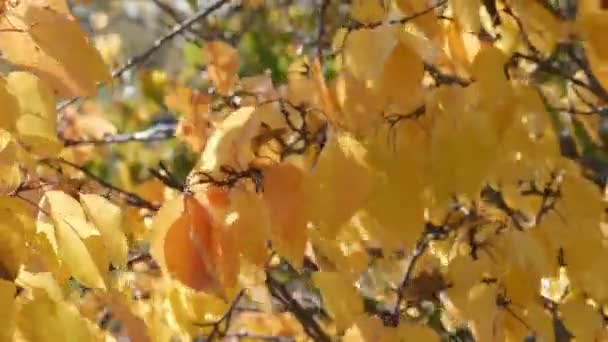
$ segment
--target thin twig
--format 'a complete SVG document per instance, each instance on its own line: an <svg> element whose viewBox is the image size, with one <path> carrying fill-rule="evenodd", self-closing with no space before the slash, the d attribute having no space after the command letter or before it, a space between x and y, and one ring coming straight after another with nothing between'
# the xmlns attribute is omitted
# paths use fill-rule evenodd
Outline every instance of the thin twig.
<svg viewBox="0 0 608 342"><path fill-rule="evenodd" d="M185 31L190 29L196 22L203 20L229 2L231 0L218 0L206 9L202 9L189 18L178 24L168 33L155 41L147 50L133 57L122 66L112 72L111 77L114 78L119 78L126 72L132 68L146 61L167 43ZM57 108L58 113L62 111L67 107L80 99L79 97L74 97L62 103Z"/></svg>
<svg viewBox="0 0 608 342"><path fill-rule="evenodd" d="M421 11L408 16L405 16L401 18L395 19L388 21L388 25L397 25L404 24L410 21L418 18L432 12L438 8L442 7L449 2L446 0L442 0L436 4L425 9ZM375 22L364 24L359 22L355 22L346 28L349 31L361 29L374 29L384 24L384 21Z"/></svg>
<svg viewBox="0 0 608 342"><path fill-rule="evenodd" d="M109 135L99 139L85 139L79 140L62 138L64 142L64 146L69 147L85 145L96 145L115 144L133 142L146 142L166 140L174 138L176 129L176 124L174 123L169 124L163 123L161 124L157 124L145 130L131 133L125 133L114 135Z"/></svg>
<svg viewBox="0 0 608 342"><path fill-rule="evenodd" d="M279 300L285 306L288 311L292 312L296 319L299 321L307 335L314 341L321 342L330 342L331 340L327 334L321 327L314 317L302 307L298 301L291 296L289 292L282 283L273 277L271 273L267 269L266 276L266 283L271 295Z"/></svg>
<svg viewBox="0 0 608 342"><path fill-rule="evenodd" d="M133 57L123 66L112 73L112 78L119 78L127 71L136 65L142 63L148 59L168 42L185 31L193 26L197 22L204 19L220 8L230 1L228 0L219 0L209 7L198 12L196 14L177 25L166 35L156 40L152 46L142 53Z"/></svg>
<svg viewBox="0 0 608 342"><path fill-rule="evenodd" d="M104 187L117 194L126 201L127 204L136 207L148 209L154 211L158 211L160 207L159 206L148 201L134 193L122 189L110 183L95 175L85 168L62 158L51 158L41 160L42 163L51 166L56 163L62 164L78 170L85 174L89 178Z"/></svg>
<svg viewBox="0 0 608 342"><path fill-rule="evenodd" d="M425 232L418 240L414 249L410 257L402 280L398 289L397 299L392 314L392 320L389 322L384 322L392 326L396 326L399 324L401 308L401 305L404 299L405 294L405 290L409 285L411 281L415 267L417 262L427 249L429 240L428 239Z"/></svg>
<svg viewBox="0 0 608 342"><path fill-rule="evenodd" d="M245 293L245 289L242 289L235 297L232 301L229 307L220 319L214 322L210 323L194 323L194 325L201 327L212 327L211 331L205 340L208 342L212 341L217 337L221 338L226 337L226 333L229 328L232 317L237 306ZM224 329L220 329L222 324L224 324Z"/></svg>

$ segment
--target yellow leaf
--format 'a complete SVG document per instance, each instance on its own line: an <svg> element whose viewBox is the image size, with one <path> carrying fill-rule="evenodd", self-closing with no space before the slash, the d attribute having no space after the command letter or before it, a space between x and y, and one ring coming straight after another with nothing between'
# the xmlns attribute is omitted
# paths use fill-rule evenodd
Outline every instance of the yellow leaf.
<svg viewBox="0 0 608 342"><path fill-rule="evenodd" d="M93 335L90 327L75 307L67 302L56 302L49 298L46 292L38 292L34 300L28 301L22 304L19 310L17 318L17 323L20 331L28 341L34 341L47 342L56 341L76 342L85 341L93 341Z"/></svg>
<svg viewBox="0 0 608 342"><path fill-rule="evenodd" d="M388 337L395 337L393 336L389 336L389 329L384 326L378 317L362 316L355 321L355 323L346 330L342 341L347 342L367 342L384 341L389 342Z"/></svg>
<svg viewBox="0 0 608 342"><path fill-rule="evenodd" d="M111 261L116 266L122 267L126 266L128 250L127 241L124 233L122 229L122 213L120 208L103 197L93 194L81 194L80 197L83 207L88 217L95 225L100 232Z"/></svg>
<svg viewBox="0 0 608 342"><path fill-rule="evenodd" d="M416 15L414 19L409 21L405 26L413 26L419 28L423 33L426 39L431 40L441 39L440 32L441 34L441 29L440 22L437 20L435 11L429 11L429 9L433 3L426 0L395 0L396 5L403 14L407 16L412 16ZM424 15L417 15L424 12Z"/></svg>
<svg viewBox="0 0 608 342"><path fill-rule="evenodd" d="M442 340L440 337L433 329L428 326L420 324L401 324L396 328L399 341L434 341L438 342Z"/></svg>
<svg viewBox="0 0 608 342"><path fill-rule="evenodd" d="M363 300L351 282L340 273L334 272L315 272L312 277L314 284L320 289L323 299L323 303L331 315L336 325L337 331L343 331L351 325L353 321L363 314Z"/></svg>
<svg viewBox="0 0 608 342"><path fill-rule="evenodd" d="M576 341L595 341L599 334L603 328L603 321L602 316L598 310L589 305L581 298L575 297L577 298L572 298L565 303L560 305L559 308L563 322L569 332L573 334Z"/></svg>
<svg viewBox="0 0 608 342"><path fill-rule="evenodd" d="M238 217L230 227L236 231L238 249L242 254L246 258L256 265L263 266L267 259L269 251L266 245L270 239L270 230L271 224L270 219L270 215L261 197L252 192L239 189L233 189L230 194L230 203L231 208Z"/></svg>
<svg viewBox="0 0 608 342"><path fill-rule="evenodd" d="M17 189L22 182L22 172L19 164L15 163L11 164L5 165L0 164L0 194L8 194L12 192Z"/></svg>
<svg viewBox="0 0 608 342"><path fill-rule="evenodd" d="M60 191L48 191L45 196L48 200L51 214L55 227L55 234L57 242L58 253L62 262L66 264L76 279L80 281L88 287L95 288L105 288L103 277L101 271L108 269L107 265L100 268L99 262L103 259L102 253L106 251L100 247L100 242L99 232L89 223L86 220L84 212L77 201L68 195Z"/></svg>
<svg viewBox="0 0 608 342"><path fill-rule="evenodd" d="M230 94L238 79L239 56L237 50L225 42L221 41L212 41L205 44L204 50L209 76L217 90L222 95L228 95Z"/></svg>
<svg viewBox="0 0 608 342"><path fill-rule="evenodd" d="M256 107L242 107L230 115L217 127L209 138L196 168L206 171L217 171L222 166L231 165L237 167L245 167L254 158L251 148L251 144L250 140L255 136L260 128L258 118L252 117Z"/></svg>
<svg viewBox="0 0 608 342"><path fill-rule="evenodd" d="M25 270L21 270L16 280L15 281L19 286L30 289L43 289L48 294L49 298L56 302L62 301L64 297L62 291L54 277L52 273L48 272L41 272L33 273Z"/></svg>
<svg viewBox="0 0 608 342"><path fill-rule="evenodd" d="M366 24L382 22L386 16L389 9L390 4L385 0L356 0L351 3L350 11L351 10L350 14L352 18L361 23Z"/></svg>
<svg viewBox="0 0 608 342"><path fill-rule="evenodd" d="M539 2L535 1L521 0L510 0L509 5L522 24L522 28L532 45L547 56L552 53L557 43L567 39L569 30L568 23L562 20Z"/></svg>
<svg viewBox="0 0 608 342"><path fill-rule="evenodd" d="M451 2L454 15L455 19L459 22L463 30L467 31L466 32L475 34L479 32L480 28L480 17L479 13L481 5L481 0L452 0Z"/></svg>
<svg viewBox="0 0 608 342"><path fill-rule="evenodd" d="M339 133L327 143L320 156L318 161L303 187L307 194L306 207L308 217L320 230L323 235L328 238L334 238L341 226L349 220L353 214L365 204L369 196L372 174L367 168L364 159L365 147L351 136L345 133ZM346 169L349 173L349 177L343 177Z"/></svg>
<svg viewBox="0 0 608 342"><path fill-rule="evenodd" d="M17 6L11 10L10 15L3 16L0 22L0 29L9 31L22 30L4 36L0 43L4 58L26 70L35 74L48 83L56 94L61 97L80 96L90 96L95 94L97 82L111 82L110 75L98 51L89 44L84 33L76 20L55 9L50 6L28 1L19 1Z"/></svg>
<svg viewBox="0 0 608 342"><path fill-rule="evenodd" d="M333 84L336 100L341 112L340 122L350 131L360 135L368 133L381 122L382 118L381 114L384 109L384 101L383 94L374 90L371 86L366 85L366 82L357 78L350 72L346 70L339 75Z"/></svg>
<svg viewBox="0 0 608 342"><path fill-rule="evenodd" d="M346 40L343 53L345 66L355 77L362 81L375 80L380 76L383 70L384 62L389 55L395 45L397 39L391 34L392 28L387 26L382 26L372 29L361 29L351 32Z"/></svg>
<svg viewBox="0 0 608 342"><path fill-rule="evenodd" d="M604 37L603 33L608 29L608 14L605 12L591 12L585 14L581 13L577 18L577 25L582 35L586 54L590 65L594 75L605 89L608 87L608 50L604 41Z"/></svg>
<svg viewBox="0 0 608 342"><path fill-rule="evenodd" d="M378 89L386 99L387 103L390 107L390 112L404 113L412 112L420 103L422 99L422 81L424 74L424 67L423 62L419 55L409 46L403 43L398 42L386 60L386 61ZM402 94L408 94L406 97ZM386 108L385 111L389 112Z"/></svg>
<svg viewBox="0 0 608 342"><path fill-rule="evenodd" d="M14 130L19 111L19 103L13 94L9 91L7 87L7 83L5 79L0 79L0 128L8 131L12 131Z"/></svg>
<svg viewBox="0 0 608 342"><path fill-rule="evenodd" d="M20 140L35 153L44 157L52 156L57 154L61 148L61 145L57 138L55 99L53 92L41 79L30 73L24 72L13 72L7 76L7 86L9 91L17 98L19 105L20 116L17 121L17 130Z"/></svg>
<svg viewBox="0 0 608 342"><path fill-rule="evenodd" d="M15 326L15 301L16 287L13 282L2 279L0 279L0 341L13 341L13 333Z"/></svg>
<svg viewBox="0 0 608 342"><path fill-rule="evenodd" d="M198 153L202 152L206 144L211 128L210 118L209 120L211 98L208 95L196 92L192 92L188 89L185 94L192 93L186 98L183 90L178 90L178 93L166 97L164 102L171 103L185 115L180 120L175 134L180 137L192 148L193 152Z"/></svg>

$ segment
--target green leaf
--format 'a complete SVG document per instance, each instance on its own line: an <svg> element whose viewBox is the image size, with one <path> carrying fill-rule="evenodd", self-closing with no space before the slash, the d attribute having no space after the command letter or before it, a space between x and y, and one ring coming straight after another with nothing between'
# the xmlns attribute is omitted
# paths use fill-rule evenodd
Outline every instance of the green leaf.
<svg viewBox="0 0 608 342"><path fill-rule="evenodd" d="M193 43L189 42L185 42L183 48L184 59L186 63L190 66L194 68L198 67L203 64L203 61L201 47Z"/></svg>

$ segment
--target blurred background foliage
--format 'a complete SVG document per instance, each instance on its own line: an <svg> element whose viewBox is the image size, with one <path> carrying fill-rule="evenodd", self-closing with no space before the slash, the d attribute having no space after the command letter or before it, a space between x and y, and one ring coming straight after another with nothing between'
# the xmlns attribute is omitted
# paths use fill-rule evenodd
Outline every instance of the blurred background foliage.
<svg viewBox="0 0 608 342"><path fill-rule="evenodd" d="M112 89L100 89L97 97L80 102L67 108L62 120L79 120L77 127L95 126L88 129L81 129L75 133L78 138L101 138L97 135L141 131L160 124L174 125L184 113L167 108L166 96L182 86L205 94L212 91L205 66L205 43L214 40L225 41L239 50L239 73L241 77L269 74L275 85L286 83L291 64L316 50L317 25L315 13L319 6L313 1L273 0L247 0L223 8L174 39L144 62L116 79ZM115 70L135 56L148 48L180 22L210 5L212 1L160 0L97 0L87 4L73 3L73 12L92 39L111 69ZM131 191L138 191L138 184L149 185L154 182L148 169L157 168L161 161L178 180L183 180L197 158L196 154L179 139L154 142L136 142L77 147L80 151L87 169L105 180ZM330 40L338 26L348 19L347 1L331 1L328 10L325 39ZM324 65L325 75L331 78L338 66L328 60ZM324 45L332 44L328 40Z"/></svg>

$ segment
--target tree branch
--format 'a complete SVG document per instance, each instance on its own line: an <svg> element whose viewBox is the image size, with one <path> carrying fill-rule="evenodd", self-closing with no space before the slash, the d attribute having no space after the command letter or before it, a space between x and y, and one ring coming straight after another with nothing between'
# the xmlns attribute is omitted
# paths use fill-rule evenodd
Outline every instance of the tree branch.
<svg viewBox="0 0 608 342"><path fill-rule="evenodd" d="M413 272L417 263L417 262L427 249L429 240L425 231L418 240L414 249L410 257L402 280L398 289L398 294L396 302L392 313L392 317L390 317L390 321L384 323L391 326L398 326L400 318L401 305L404 299L405 294L405 290L409 285L413 276Z"/></svg>
<svg viewBox="0 0 608 342"><path fill-rule="evenodd" d="M80 171L89 178L102 186L119 195L129 205L136 207L148 209L154 211L158 211L160 207L139 196L136 194L122 189L106 181L95 175L82 166L73 163L62 158L50 158L41 160L40 162L52 167L55 164L60 164L65 165Z"/></svg>
<svg viewBox="0 0 608 342"><path fill-rule="evenodd" d="M98 139L87 139L79 140L60 137L64 142L64 146L71 147L85 145L98 145L135 142L145 142L167 140L175 137L176 127L176 123L159 123L145 130L131 133L124 133L115 135L111 135Z"/></svg>
<svg viewBox="0 0 608 342"><path fill-rule="evenodd" d="M215 322L208 324L205 323L201 324L194 324L201 327L210 326L213 328L205 340L205 341L212 342L215 338L222 338L226 337L226 333L230 326L231 321L235 310L240 301L245 294L245 290L241 290L237 295L232 301L228 309L220 319ZM224 329L220 329L222 324L224 324Z"/></svg>
<svg viewBox="0 0 608 342"><path fill-rule="evenodd" d="M430 6L423 10L419 12L397 19L393 19L387 22L390 25L397 25L404 24L410 21L425 15L447 4L449 2L446 0L442 0L432 6ZM365 24L356 21L346 28L349 31L361 29L374 29L384 24L384 21L373 22Z"/></svg>
<svg viewBox="0 0 608 342"><path fill-rule="evenodd" d="M283 284L273 277L271 273L267 269L266 274L266 283L271 295L280 301L285 306L288 311L292 312L297 320L299 321L307 335L314 341L321 342L330 342L331 340L327 334L321 327L314 317L311 316L290 294Z"/></svg>
<svg viewBox="0 0 608 342"><path fill-rule="evenodd" d="M119 78L127 71L136 66L146 61L166 44L177 36L190 29L197 22L206 18L214 12L230 2L230 0L218 0L206 9L202 9L189 18L178 24L169 32L165 35L159 38L146 50L130 59L122 66L112 72L111 77L114 78ZM57 107L57 111L63 111L68 106L74 103L80 99L79 97L74 97L62 103Z"/></svg>

